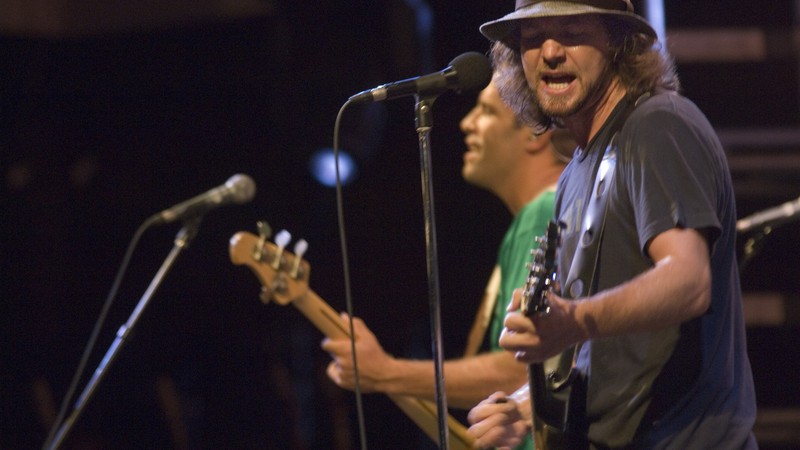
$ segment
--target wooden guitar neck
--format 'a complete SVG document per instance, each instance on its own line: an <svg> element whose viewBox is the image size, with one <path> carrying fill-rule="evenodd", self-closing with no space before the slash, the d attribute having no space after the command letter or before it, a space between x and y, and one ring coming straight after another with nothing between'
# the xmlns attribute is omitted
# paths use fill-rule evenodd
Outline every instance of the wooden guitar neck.
<svg viewBox="0 0 800 450"><path fill-rule="evenodd" d="M231 237L229 249L231 261L237 265L244 265L250 268L262 284L262 302L267 303L271 300L284 305L290 303L294 306L327 337L334 339L351 338L349 326L332 307L308 287L308 277L310 270L308 263L300 258L251 233L240 232ZM437 443L439 439L438 414L436 405L432 402L414 397L398 395L387 395L421 430ZM467 450L475 448L474 439L467 434L466 427L449 415L447 417L449 445L452 450Z"/></svg>

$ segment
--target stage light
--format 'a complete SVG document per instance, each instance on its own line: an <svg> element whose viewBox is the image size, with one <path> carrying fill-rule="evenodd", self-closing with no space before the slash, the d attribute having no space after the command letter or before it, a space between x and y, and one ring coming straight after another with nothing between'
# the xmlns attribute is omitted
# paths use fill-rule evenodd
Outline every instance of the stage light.
<svg viewBox="0 0 800 450"><path fill-rule="evenodd" d="M312 155L310 161L310 170L313 177L320 183L325 186L331 187L335 186L336 180L336 164L335 157L333 149L320 149ZM352 182L356 178L357 172L357 166L353 158L346 152L341 150L338 152L339 164L339 175L342 185L346 185Z"/></svg>

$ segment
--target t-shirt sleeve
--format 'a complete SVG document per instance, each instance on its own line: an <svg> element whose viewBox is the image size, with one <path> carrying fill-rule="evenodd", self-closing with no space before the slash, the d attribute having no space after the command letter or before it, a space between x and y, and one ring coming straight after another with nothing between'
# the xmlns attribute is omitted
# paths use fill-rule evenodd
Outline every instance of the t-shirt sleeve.
<svg viewBox="0 0 800 450"><path fill-rule="evenodd" d="M720 154L714 148L718 143L708 141L695 127L692 121L693 110L674 103L668 107L649 110L645 108L646 101L640 114L633 115L620 135L620 157L625 158L621 180L630 198L636 219L636 227L640 242L640 250L645 253L648 244L657 235L675 227L707 230L710 248L721 231L717 208L721 182L717 175L727 170L727 166L720 168Z"/></svg>

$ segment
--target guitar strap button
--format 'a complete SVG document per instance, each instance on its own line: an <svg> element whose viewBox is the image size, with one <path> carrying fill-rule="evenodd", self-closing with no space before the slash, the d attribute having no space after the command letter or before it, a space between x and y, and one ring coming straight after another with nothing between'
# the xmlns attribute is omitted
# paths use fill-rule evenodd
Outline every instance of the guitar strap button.
<svg viewBox="0 0 800 450"><path fill-rule="evenodd" d="M568 288L571 298L580 298L583 294L584 288L584 284L581 279L577 279L572 282Z"/></svg>

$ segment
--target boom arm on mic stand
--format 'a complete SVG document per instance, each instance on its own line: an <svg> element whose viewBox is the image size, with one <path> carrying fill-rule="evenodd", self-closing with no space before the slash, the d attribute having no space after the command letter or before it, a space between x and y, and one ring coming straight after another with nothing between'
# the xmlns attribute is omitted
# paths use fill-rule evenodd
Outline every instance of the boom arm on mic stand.
<svg viewBox="0 0 800 450"><path fill-rule="evenodd" d="M110 366L115 360L124 344L153 295L164 279L182 250L187 247L192 239L197 235L202 217L198 215L186 220L183 227L176 236L173 247L149 286L139 301L126 323L121 326L117 332L115 339L109 348L75 404L72 412L62 424L46 448L50 450L57 449L61 446L76 422L85 409L100 383L104 378Z"/></svg>
<svg viewBox="0 0 800 450"><path fill-rule="evenodd" d="M385 85L353 95L346 104L352 104L379 101L402 97L413 94L416 100L415 112L416 116L415 122L418 135L421 160L421 170L425 236L426 241L429 299L431 318L432 348L435 367L435 383L439 440L439 448L450 449L447 405L444 385L440 309L438 262L436 242L436 232L431 169L430 134L432 127L432 106L437 96L449 90L461 91L478 91L486 87L491 80L492 74L491 66L486 56L475 52L467 52L455 58L446 69L440 72ZM356 372L356 392L358 393L358 376Z"/></svg>
<svg viewBox="0 0 800 450"><path fill-rule="evenodd" d="M744 243L743 256L739 266L740 271L743 271L749 262L760 251L764 244L767 236L769 236L773 229L779 226L792 221L800 219L800 198L758 212L744 218L740 219L736 222L736 229L739 234L750 232L754 230L759 230Z"/></svg>

